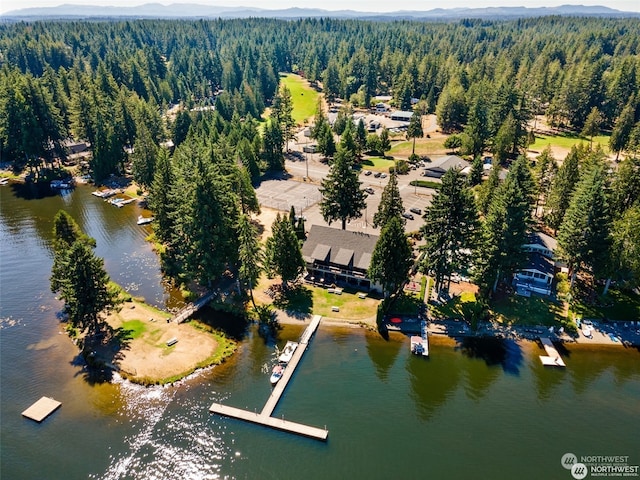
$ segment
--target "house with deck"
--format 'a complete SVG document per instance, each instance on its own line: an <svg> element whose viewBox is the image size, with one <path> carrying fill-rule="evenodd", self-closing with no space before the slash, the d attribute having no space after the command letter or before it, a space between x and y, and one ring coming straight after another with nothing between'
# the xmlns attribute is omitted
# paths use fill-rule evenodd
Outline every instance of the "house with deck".
<svg viewBox="0 0 640 480"><path fill-rule="evenodd" d="M379 236L358 232L349 231L318 225L313 225L302 247L302 253L306 266L305 281L318 285L334 285L353 288L365 291L371 291L382 292L382 286L370 280L367 276L367 271L370 265L372 254Z"/></svg>
<svg viewBox="0 0 640 480"><path fill-rule="evenodd" d="M523 245L523 249L529 253L528 263L514 274L514 285L518 292L533 292L550 295L552 291L552 286L556 271L566 271L566 266L561 262L557 261L555 254L557 243L556 239L542 232L537 231L533 231L529 234L527 242Z"/></svg>

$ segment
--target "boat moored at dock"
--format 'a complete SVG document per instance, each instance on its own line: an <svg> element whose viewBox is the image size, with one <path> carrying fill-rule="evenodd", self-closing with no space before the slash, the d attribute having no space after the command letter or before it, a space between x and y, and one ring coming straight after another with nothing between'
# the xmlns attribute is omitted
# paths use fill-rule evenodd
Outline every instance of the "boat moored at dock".
<svg viewBox="0 0 640 480"><path fill-rule="evenodd" d="M288 341L287 342L282 352L278 358L279 362L287 364L291 359L295 351L298 346L298 342Z"/></svg>

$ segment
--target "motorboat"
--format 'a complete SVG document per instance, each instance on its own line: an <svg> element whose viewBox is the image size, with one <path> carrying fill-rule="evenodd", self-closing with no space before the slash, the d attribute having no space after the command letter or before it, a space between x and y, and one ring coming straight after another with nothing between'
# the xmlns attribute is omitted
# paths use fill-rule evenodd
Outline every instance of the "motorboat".
<svg viewBox="0 0 640 480"><path fill-rule="evenodd" d="M137 224L140 225L145 225L151 223L154 219L154 217L145 217L141 215L138 217Z"/></svg>
<svg viewBox="0 0 640 480"><path fill-rule="evenodd" d="M270 384L275 385L280 379L283 376L285 368L282 364L278 364L273 367L272 373L270 377Z"/></svg>
<svg viewBox="0 0 640 480"><path fill-rule="evenodd" d="M279 357L278 356L278 361L285 364L289 363L295 351L298 346L298 342L288 341L287 342Z"/></svg>

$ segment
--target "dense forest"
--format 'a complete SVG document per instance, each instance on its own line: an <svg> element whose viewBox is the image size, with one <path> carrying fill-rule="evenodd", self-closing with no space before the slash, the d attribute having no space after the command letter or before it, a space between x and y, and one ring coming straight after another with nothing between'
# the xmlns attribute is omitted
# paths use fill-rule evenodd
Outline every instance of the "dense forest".
<svg viewBox="0 0 640 480"><path fill-rule="evenodd" d="M466 20L453 23L395 22L319 19L288 21L265 19L194 21L68 21L0 24L0 156L17 170L52 167L65 157L64 142L70 138L88 141L92 149L91 172L97 181L123 169L129 152L136 182L151 192L150 203L157 216L159 240L167 247L166 269L209 284L242 249L235 231L242 215L259 209L251 186L265 169L283 169L283 146L292 126L288 91L279 89L279 72L295 71L321 86L327 99L338 97L366 107L375 95L391 95L398 110L415 109L418 113L436 113L441 130L458 134L464 151L473 157L490 150L502 164L516 159L528 144L529 124L534 114L544 114L553 126L592 136L602 130L611 132L610 149L617 154L638 152L640 148L640 24L637 20L546 17L511 21ZM578 151L580 174L548 157L532 172L520 163L498 190L498 177L490 177L478 193L480 211L486 219L485 240L497 250L487 253L482 275L485 289L516 266L520 244L531 221L520 217L510 231L505 225L507 212L540 204L545 223L560 232L559 243L574 268L588 267L602 278L612 277L611 263L597 256L603 238L611 241L614 226L625 239L634 236L620 219L638 214L638 162L625 161L630 178L610 174L602 152ZM584 224L584 212L598 204L604 223L594 230ZM623 242L614 245L625 270L639 267ZM269 120L259 120L267 106L272 106ZM159 148L170 139L175 151ZM574 220L571 226L564 221L565 213ZM578 240L582 250L570 252ZM585 230L594 235L585 240Z"/></svg>

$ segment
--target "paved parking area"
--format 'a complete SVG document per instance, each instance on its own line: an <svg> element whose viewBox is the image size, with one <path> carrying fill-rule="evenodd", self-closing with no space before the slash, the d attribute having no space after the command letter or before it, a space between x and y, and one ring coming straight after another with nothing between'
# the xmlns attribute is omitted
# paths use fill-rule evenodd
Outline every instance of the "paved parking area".
<svg viewBox="0 0 640 480"><path fill-rule="evenodd" d="M255 192L261 205L283 211L289 213L292 204L298 213L307 209L311 206L320 201L321 195L318 189L319 185L288 179L275 179L263 181Z"/></svg>

